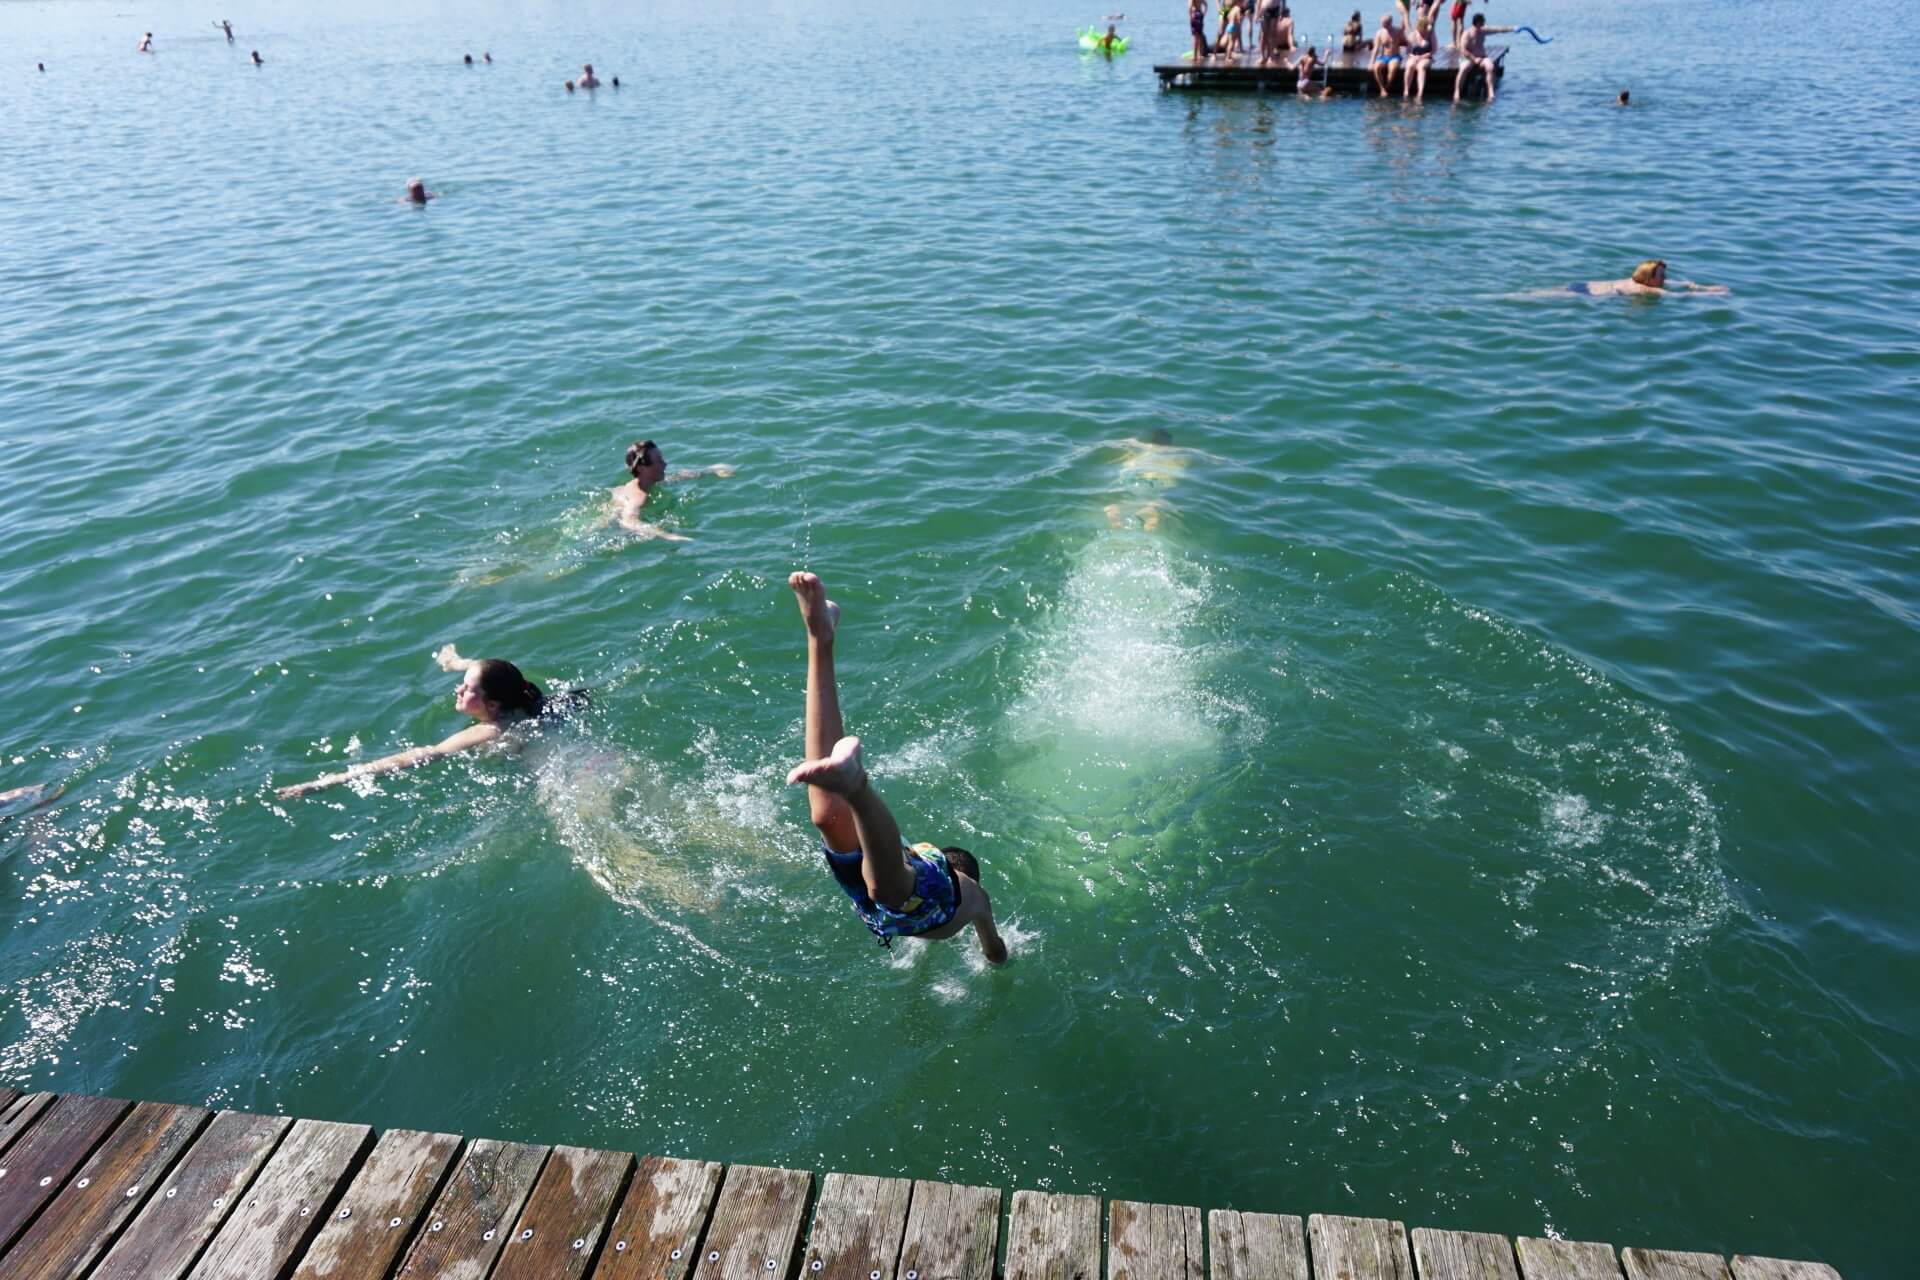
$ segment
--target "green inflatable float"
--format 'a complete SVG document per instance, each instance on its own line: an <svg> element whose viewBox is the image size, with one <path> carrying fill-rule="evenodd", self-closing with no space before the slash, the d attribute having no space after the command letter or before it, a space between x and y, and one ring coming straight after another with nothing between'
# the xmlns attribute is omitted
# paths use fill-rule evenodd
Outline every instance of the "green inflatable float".
<svg viewBox="0 0 1920 1280"><path fill-rule="evenodd" d="M1080 49L1088 52L1121 53L1126 51L1130 42L1128 38L1116 37L1109 43L1104 35L1092 26L1079 32L1078 41Z"/></svg>

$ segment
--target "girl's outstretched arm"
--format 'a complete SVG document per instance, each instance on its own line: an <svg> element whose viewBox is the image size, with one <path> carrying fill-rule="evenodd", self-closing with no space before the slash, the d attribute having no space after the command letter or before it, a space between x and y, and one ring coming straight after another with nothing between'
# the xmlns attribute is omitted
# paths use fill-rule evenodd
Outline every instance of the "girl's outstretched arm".
<svg viewBox="0 0 1920 1280"><path fill-rule="evenodd" d="M283 800L297 798L308 793L341 784L357 777L393 772L466 751L495 740L503 733L497 724L486 723L472 725L434 745L410 748L369 762L353 765L342 771L324 775L309 782L278 788L276 797Z"/></svg>

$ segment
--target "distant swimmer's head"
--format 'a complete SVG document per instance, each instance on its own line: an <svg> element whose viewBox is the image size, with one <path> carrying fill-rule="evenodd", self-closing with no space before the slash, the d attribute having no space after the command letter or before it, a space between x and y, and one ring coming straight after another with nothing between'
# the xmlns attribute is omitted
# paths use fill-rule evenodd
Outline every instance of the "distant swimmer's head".
<svg viewBox="0 0 1920 1280"><path fill-rule="evenodd" d="M564 82L565 90L569 93L575 92L575 86L573 81L570 79Z"/></svg>
<svg viewBox="0 0 1920 1280"><path fill-rule="evenodd" d="M263 65L263 59L257 50L251 51L251 61L255 66Z"/></svg>
<svg viewBox="0 0 1920 1280"><path fill-rule="evenodd" d="M644 487L659 483L665 476L666 465L663 454L655 442L649 439L632 443L625 453L625 465L634 479Z"/></svg>
<svg viewBox="0 0 1920 1280"><path fill-rule="evenodd" d="M490 65L492 62L490 51L483 52L483 60Z"/></svg>
<svg viewBox="0 0 1920 1280"><path fill-rule="evenodd" d="M1662 260L1649 259L1642 262L1634 269L1630 277L1633 283L1648 287L1659 288L1664 286L1667 272L1667 264Z"/></svg>
<svg viewBox="0 0 1920 1280"><path fill-rule="evenodd" d="M474 61L471 54L463 54L464 64L469 66L473 65Z"/></svg>
<svg viewBox="0 0 1920 1280"><path fill-rule="evenodd" d="M429 194L425 186L423 179L416 177L408 181L406 189L406 196L409 201L418 204L425 204L429 198Z"/></svg>
<svg viewBox="0 0 1920 1280"><path fill-rule="evenodd" d="M941 851L946 857L948 863L954 870L966 874L978 884L982 878L977 860L968 850L958 847L943 847Z"/></svg>
<svg viewBox="0 0 1920 1280"><path fill-rule="evenodd" d="M1628 90L1623 89L1619 93L1616 101L1618 106L1626 106L1630 105L1630 95Z"/></svg>
<svg viewBox="0 0 1920 1280"><path fill-rule="evenodd" d="M506 719L538 717L545 708L546 700L539 688L526 678L515 665L506 660L490 658L478 661L468 668L455 694L455 706L460 712L483 722L492 723Z"/></svg>

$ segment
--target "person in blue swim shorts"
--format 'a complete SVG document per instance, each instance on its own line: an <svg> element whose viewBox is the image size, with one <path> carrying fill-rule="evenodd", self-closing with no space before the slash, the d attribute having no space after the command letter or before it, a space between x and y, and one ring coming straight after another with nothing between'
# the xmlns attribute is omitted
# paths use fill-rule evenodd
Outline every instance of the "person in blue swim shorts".
<svg viewBox="0 0 1920 1280"><path fill-rule="evenodd" d="M789 576L809 638L804 740L808 759L789 773L788 785L807 785L811 819L822 835L823 853L832 874L851 899L856 912L884 946L895 937L948 938L973 925L986 960L997 965L1006 962L1009 952L995 925L990 899L980 885L978 861L963 848L904 843L894 817L873 787L863 764L860 739L845 734L838 702L833 654L840 610L827 596L818 576L797 571Z"/></svg>
<svg viewBox="0 0 1920 1280"><path fill-rule="evenodd" d="M1402 49L1406 42L1405 34L1394 26L1392 14L1383 14L1371 46L1371 70L1381 97L1392 96L1392 82L1402 69Z"/></svg>

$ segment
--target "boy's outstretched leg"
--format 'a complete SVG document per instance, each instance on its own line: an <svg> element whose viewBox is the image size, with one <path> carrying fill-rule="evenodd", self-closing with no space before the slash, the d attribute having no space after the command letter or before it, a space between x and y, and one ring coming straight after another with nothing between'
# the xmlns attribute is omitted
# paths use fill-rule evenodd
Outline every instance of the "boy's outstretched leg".
<svg viewBox="0 0 1920 1280"><path fill-rule="evenodd" d="M808 669L805 710L804 755L808 760L826 756L845 732L838 702L833 650L840 610L836 603L827 599L820 579L812 573L796 572L789 577L808 635ZM822 788L808 787L810 817L830 850L849 854L859 847L851 810L841 798Z"/></svg>
<svg viewBox="0 0 1920 1280"><path fill-rule="evenodd" d="M806 761L789 773L788 785L804 783L843 801L850 811L863 857L862 870L868 893L874 902L894 908L915 895L915 878L905 859L899 827L885 804L871 786L861 758L861 744L857 737L842 737L827 756Z"/></svg>

